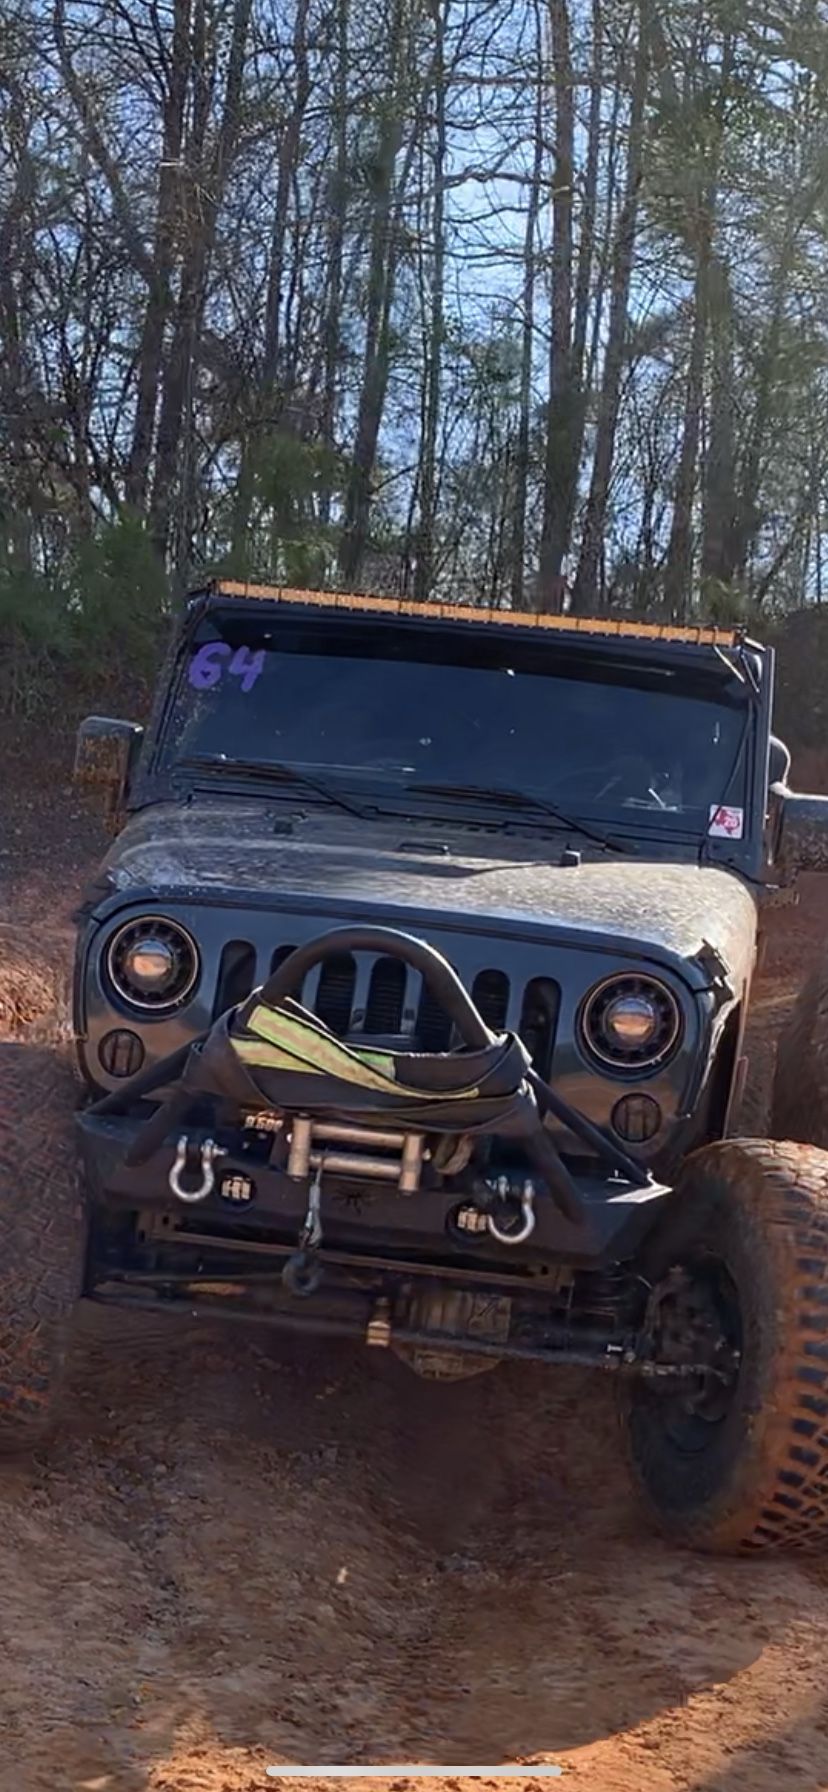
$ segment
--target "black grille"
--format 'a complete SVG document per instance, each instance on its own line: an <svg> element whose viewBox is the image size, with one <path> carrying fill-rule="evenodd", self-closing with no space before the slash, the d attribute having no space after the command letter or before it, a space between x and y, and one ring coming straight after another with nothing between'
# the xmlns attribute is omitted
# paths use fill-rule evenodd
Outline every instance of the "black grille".
<svg viewBox="0 0 828 1792"><path fill-rule="evenodd" d="M344 954L327 960L318 971L311 973L302 991L296 992L339 1037L357 1031L371 1037L407 1037L412 1049L429 1052L447 1051L458 1043L448 1018L425 985L409 977L403 962L392 958L379 958L361 971L356 957ZM533 978L525 985L520 1002L519 1021L508 974L493 966L477 973L471 985L471 994L486 1024L495 1032L504 1028L508 1020L517 1027L540 1074L550 1074L560 995L557 984L546 978ZM214 1016L244 1000L253 987L256 959L251 945L232 940L223 950ZM287 943L274 950L269 966L273 972L295 948ZM406 997L417 1011L405 1013Z"/></svg>

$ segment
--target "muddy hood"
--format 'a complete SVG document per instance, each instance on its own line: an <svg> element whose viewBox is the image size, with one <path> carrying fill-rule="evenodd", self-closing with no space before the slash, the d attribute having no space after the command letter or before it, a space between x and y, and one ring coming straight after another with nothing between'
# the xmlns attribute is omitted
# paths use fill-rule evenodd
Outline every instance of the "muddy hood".
<svg viewBox="0 0 828 1792"><path fill-rule="evenodd" d="M93 895L123 902L205 900L241 906L319 909L321 928L336 920L362 919L415 930L427 923L530 935L594 935L596 940L699 963L737 986L749 975L755 949L756 907L749 889L734 875L721 867L627 859L586 861L574 868L557 864L561 841L475 831L453 821L438 825L391 817L367 822L326 810L290 817L281 805L206 801L156 806L133 817L110 850Z"/></svg>

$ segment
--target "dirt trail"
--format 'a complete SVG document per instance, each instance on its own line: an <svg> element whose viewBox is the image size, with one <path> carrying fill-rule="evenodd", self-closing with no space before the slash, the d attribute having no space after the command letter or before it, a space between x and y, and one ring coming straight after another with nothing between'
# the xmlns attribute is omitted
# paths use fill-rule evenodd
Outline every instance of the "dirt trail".
<svg viewBox="0 0 828 1792"><path fill-rule="evenodd" d="M88 1311L78 1321L66 1422L55 1444L35 1462L0 1475L0 1792L259 1792L269 1760L524 1760L533 1792L531 1760L560 1762L565 1784L598 1792L810 1792L828 1787L828 1568L800 1561L712 1561L678 1553L646 1533L631 1503L620 1462L610 1383L510 1368L462 1385L422 1385L397 1362L349 1348L310 1348L230 1329ZM58 982L76 876L96 830L80 817L69 831L59 791L60 818L48 830L52 856L43 857L39 804L0 867L4 933L0 933L0 994L15 991L18 1030L39 1024L25 1008L27 944L35 973L43 946ZM758 1113L772 1057L772 1035L798 963L825 935L828 889L809 884L800 909L778 916L753 1042L757 1071L749 1108ZM21 923L34 928L12 962L7 947Z"/></svg>

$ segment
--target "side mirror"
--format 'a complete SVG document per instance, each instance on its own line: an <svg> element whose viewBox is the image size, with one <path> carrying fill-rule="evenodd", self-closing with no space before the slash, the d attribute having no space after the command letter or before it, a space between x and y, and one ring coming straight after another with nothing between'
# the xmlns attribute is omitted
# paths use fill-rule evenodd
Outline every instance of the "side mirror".
<svg viewBox="0 0 828 1792"><path fill-rule="evenodd" d="M128 793L129 785L144 735L144 728L139 724L107 717L91 716L82 721L78 729L74 767L75 782L88 788L96 788L103 792L107 817L114 822L122 809Z"/></svg>
<svg viewBox="0 0 828 1792"><path fill-rule="evenodd" d="M828 796L798 794L781 785L775 785L772 792L780 806L779 832L777 839L776 860L785 874L790 876L802 870L828 871Z"/></svg>

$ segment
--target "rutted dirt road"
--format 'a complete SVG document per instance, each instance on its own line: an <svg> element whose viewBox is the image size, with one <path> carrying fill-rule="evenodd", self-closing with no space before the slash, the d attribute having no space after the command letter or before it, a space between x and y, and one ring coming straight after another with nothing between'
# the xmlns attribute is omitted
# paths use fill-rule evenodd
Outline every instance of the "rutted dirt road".
<svg viewBox="0 0 828 1792"><path fill-rule="evenodd" d="M623 1481L609 1384L513 1369L451 1387L420 1384L398 1362L351 1349L302 1347L226 1329L87 1312L78 1325L66 1422L55 1444L30 1466L0 1472L0 1792L259 1792L269 1760L525 1760L533 1789L531 1760L560 1762L566 1784L602 1792L811 1792L828 1787L828 1565L783 1560L722 1562L676 1553L643 1530ZM59 790L48 798L8 800L0 866L0 1028L29 1032L59 981L75 881L96 833ZM773 1029L805 951L816 949L828 923L828 888L812 883L799 910L778 915L756 1033L753 1114L769 1067Z"/></svg>

